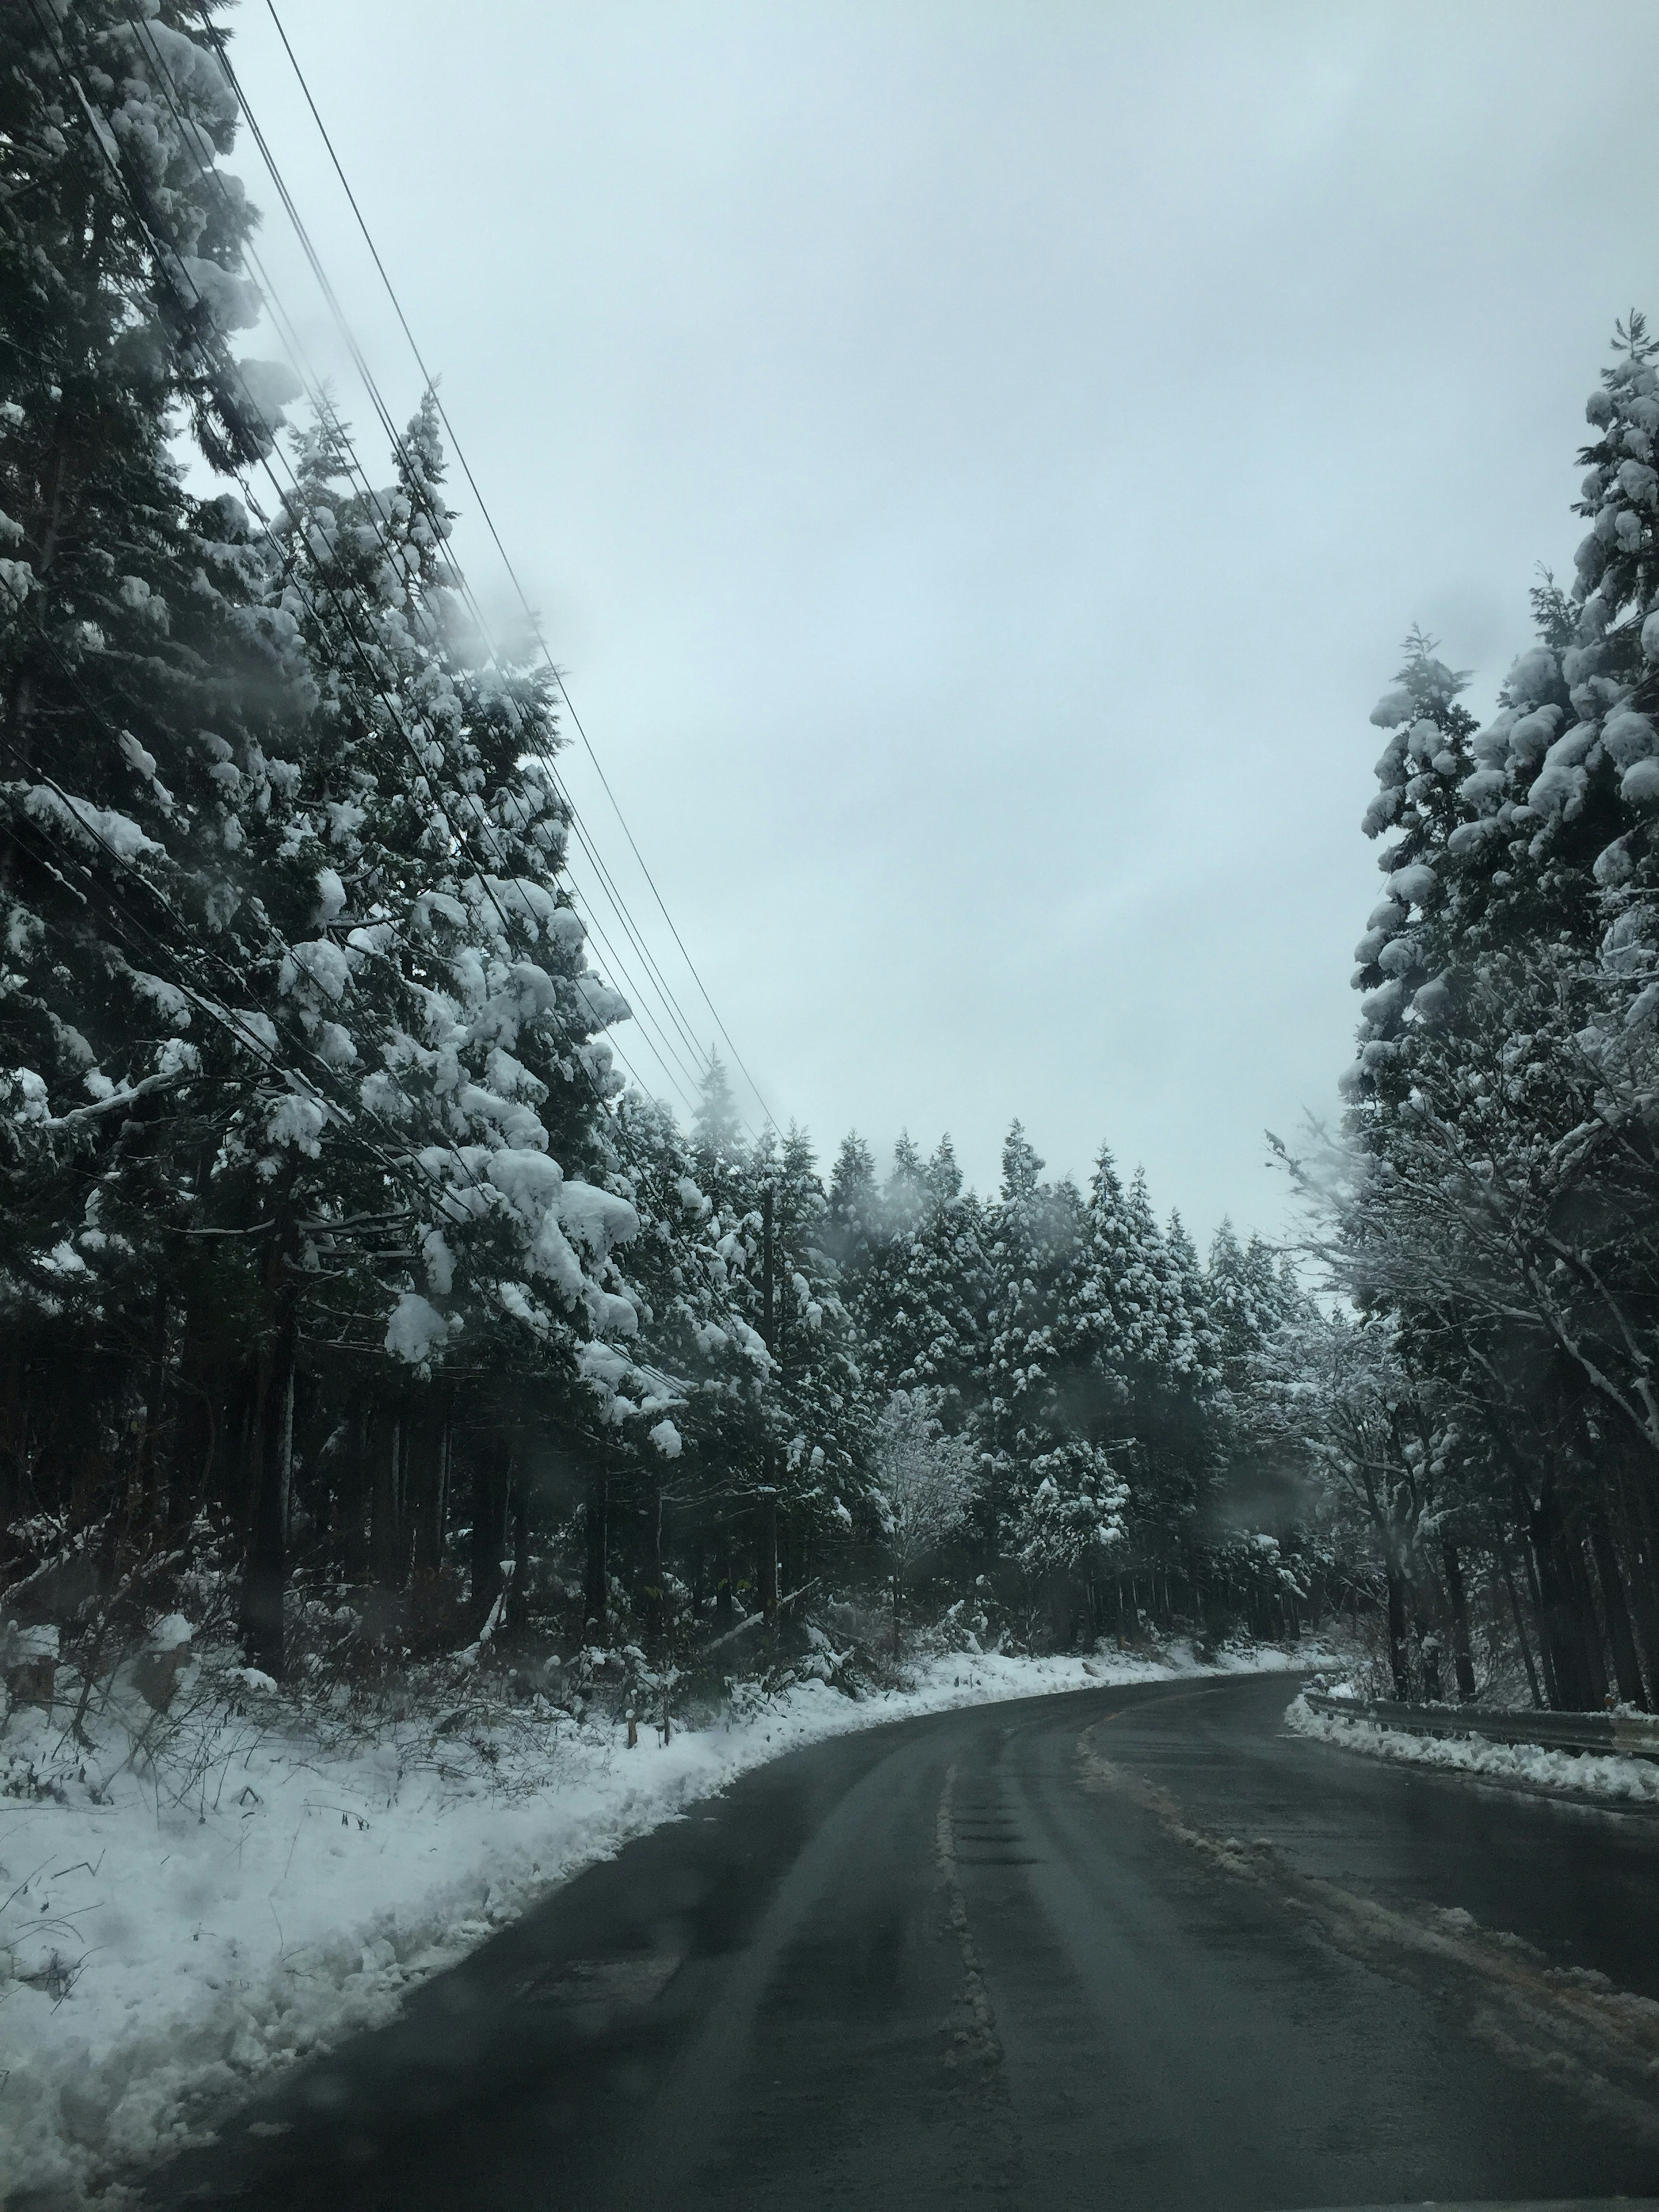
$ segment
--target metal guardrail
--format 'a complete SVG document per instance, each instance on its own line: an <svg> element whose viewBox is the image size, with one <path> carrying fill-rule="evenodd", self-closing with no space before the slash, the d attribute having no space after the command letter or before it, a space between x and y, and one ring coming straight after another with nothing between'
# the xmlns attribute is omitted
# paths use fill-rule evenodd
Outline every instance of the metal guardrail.
<svg viewBox="0 0 1659 2212"><path fill-rule="evenodd" d="M1556 1750L1620 1755L1659 1761L1659 1717L1607 1713L1491 1710L1468 1706L1419 1705L1392 1701L1346 1698L1306 1691L1305 1701L1312 1710L1409 1733L1450 1737L1473 1736L1499 1743L1536 1746Z"/></svg>

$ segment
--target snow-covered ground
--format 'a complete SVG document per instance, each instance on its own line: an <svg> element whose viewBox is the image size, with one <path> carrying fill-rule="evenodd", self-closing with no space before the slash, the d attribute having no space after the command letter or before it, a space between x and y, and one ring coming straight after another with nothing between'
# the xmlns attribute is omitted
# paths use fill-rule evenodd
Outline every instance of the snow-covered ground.
<svg viewBox="0 0 1659 2212"><path fill-rule="evenodd" d="M1540 1791L1600 1796L1613 1802L1659 1808L1659 1767L1644 1760L1600 1753L1570 1753L1534 1746L1491 1743L1474 1738L1425 1737L1313 1710L1298 1696L1286 1714L1285 1726L1293 1731L1368 1756L1465 1773L1511 1785L1521 1784Z"/></svg>
<svg viewBox="0 0 1659 2212"><path fill-rule="evenodd" d="M444 1968L562 1880L769 1759L829 1736L962 1705L1212 1672L1301 1668L1328 1656L1307 1648L1238 1651L1206 1670L1179 1645L1154 1658L944 1656L916 1668L912 1686L854 1698L811 1680L703 1729L675 1729L667 1747L647 1724L631 1751L622 1723L575 1721L551 1706L461 1707L362 1725L346 1709L299 1717L258 1675L222 1676L192 1704L186 1680L163 1729L135 1695L91 1727L97 1753L64 1755L66 1716L20 1708L0 1735L0 2202L33 2188L79 2195L117 2164L185 2142L272 2069L393 2014L407 1985Z"/></svg>

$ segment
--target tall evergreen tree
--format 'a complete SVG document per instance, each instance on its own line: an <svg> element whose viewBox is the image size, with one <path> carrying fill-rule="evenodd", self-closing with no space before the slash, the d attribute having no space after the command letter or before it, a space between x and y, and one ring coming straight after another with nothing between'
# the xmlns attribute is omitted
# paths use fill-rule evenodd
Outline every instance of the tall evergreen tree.
<svg viewBox="0 0 1659 2212"><path fill-rule="evenodd" d="M946 1137L926 1171L927 1200L919 1219L891 1245L881 1278L882 1306L867 1322L872 1361L889 1388L931 1390L937 1415L952 1433L960 1429L981 1401L988 1348L987 1324L991 1291L984 1209L975 1194L965 1191Z"/></svg>

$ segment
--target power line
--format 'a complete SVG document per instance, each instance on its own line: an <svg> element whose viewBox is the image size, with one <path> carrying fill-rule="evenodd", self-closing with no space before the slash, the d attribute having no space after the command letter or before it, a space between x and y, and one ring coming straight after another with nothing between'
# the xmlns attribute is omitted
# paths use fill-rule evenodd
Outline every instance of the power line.
<svg viewBox="0 0 1659 2212"><path fill-rule="evenodd" d="M409 752L418 775L423 773L426 764L400 719L390 696L362 640L358 635L339 594L327 578L322 580L324 588L340 615L347 631L394 728ZM204 182L215 185L222 197L224 189L222 180L216 171L210 170L204 164L168 88L169 72L143 22L134 19L133 28L136 35L144 40L157 70L159 88L179 130L180 142L187 147ZM347 456L351 471L363 488L367 510L371 517L371 526L384 553L389 560L392 558L392 550L381 527L375 497L349 439L317 395L313 395L321 411L331 421L337 442ZM375 393L382 419L391 432L395 449L404 460L412 487L422 489L419 472L415 467L384 404ZM482 829L495 848L498 865L505 865L499 841L480 801L474 795L473 803ZM501 924L504 932L511 931L507 915L486 876L481 874L480 882ZM613 1039L606 1039L607 1048L615 1053L635 1081L643 1089L643 1083L623 1048ZM281 452L280 447L273 440L269 450L261 454L262 464L281 502L287 504L287 497L277 483L270 465L270 451ZM142 226L153 236L153 228L145 214L133 198L129 188L126 195ZM574 1062L586 1073L586 1065L580 1059L581 1047L570 1042L567 1036L566 1043ZM308 382L301 353L296 354L290 347L290 356L301 374L302 383ZM249 403L258 411L239 368L233 361L228 365L235 369ZM428 514L441 536L442 518L439 518L428 500L427 506ZM301 589L300 596L307 611L316 619L316 608ZM297 493L300 487L296 475L283 455L284 465ZM199 290L190 277L188 270L183 270L184 275L196 294L198 305L203 305ZM593 1089L596 1101L603 1105L603 1099L590 1078L590 1087ZM330 291L329 296L337 316L341 313ZM278 326L280 333L288 319L284 316ZM252 494L244 480L243 488L252 500ZM479 617L481 629L485 628Z"/></svg>
<svg viewBox="0 0 1659 2212"><path fill-rule="evenodd" d="M197 306L206 318L205 328L210 331L222 353L222 341L199 289L179 262L177 252L157 235L155 226L149 213L139 202L124 173L107 128L99 130L98 119L80 84L66 52L59 48L59 58L83 108L100 152L112 171L140 230L150 244L152 252L156 256L158 272L177 289L171 264L177 266L195 295ZM190 979L187 972L179 967L178 972L185 977L181 987L188 998L246 1048L252 1042L256 1059L273 1075L279 1076L285 1085L292 1085L297 1081L294 1069L278 1061L273 1053L264 1047L263 1039L248 1031L242 1018L206 997ZM54 791L75 823L85 830L94 843L101 846L119 871L128 873L153 895L161 896L160 890L136 866L131 856L125 854L98 830L95 824L86 822L84 811L88 802L77 800L46 776L42 779ZM418 767L422 765L406 730L403 727L395 706L383 687L362 644L332 588L324 578L325 587L333 596L349 635L362 658L394 728L411 751ZM358 1101L356 1109L342 1112L335 1102L334 1115L363 1145L382 1170L396 1167L397 1163L356 1127L358 1109L367 1114L369 1119L378 1121L381 1118ZM73 687L82 693L84 704L112 738L118 734L88 696L44 629L41 634L43 644L64 666ZM120 903L105 885L103 895L143 935L162 950L170 965L178 967L177 951L163 944L155 933ZM573 1072L586 1079L602 1108L605 1103L593 1082L580 1046L573 1046L567 1036L565 1042ZM423 1170L422 1193L430 1195L430 1178L425 1175L425 1163L401 1133L387 1127L393 1142L408 1158ZM293 950L265 915L263 919L275 945L289 953ZM286 496L276 482L267 452L259 455L281 502L287 504ZM161 88L180 129L182 141L188 145L191 137L162 84ZM495 907L505 930L509 925L490 884L485 879L482 886ZM215 362L204 340L199 337L191 341L211 371ZM46 33L49 48L53 43L51 32L42 20L39 6L31 0L32 9ZM212 957L234 975L238 973L222 956L206 947ZM76 866L92 882L95 882L78 853L74 856ZM493 827L479 805L481 824L493 838ZM257 416L259 412L242 379L243 395ZM452 1140L444 1135L444 1146L459 1159L460 1154ZM313 1085L312 1091L322 1103L326 1094ZM436 1194L441 1212L447 1212L441 1192ZM234 361L218 363L222 374L226 366L236 370ZM301 1047L311 1058L320 1059L309 1047ZM301 598L314 615L315 611L301 593ZM334 1233L333 1224L328 1224L331 1233Z"/></svg>
<svg viewBox="0 0 1659 2212"><path fill-rule="evenodd" d="M396 453L404 454L404 443L370 368L217 31L204 9L204 22L247 121L262 158L331 315ZM562 781L551 756L537 736L532 738L568 808L575 837L589 860L624 933L633 944L694 1059L702 1058L702 1048L587 828L569 790ZM482 610L463 576L462 589L482 635L495 652ZM427 380L434 404L453 441L454 434L429 376ZM557 670L549 659L549 667L569 708ZM659 1049L658 1058L674 1083L666 1060ZM642 1000L636 1010L641 1021L647 1018ZM538 633L537 640L545 657L548 649ZM434 524L440 520L428 505ZM427 374L416 351L417 365ZM465 455L457 454L465 469Z"/></svg>
<svg viewBox="0 0 1659 2212"><path fill-rule="evenodd" d="M392 560L394 553L381 526L377 498L348 435L318 387L315 376L290 319L283 309L280 296L270 283L256 253L250 248L247 254L266 291L278 334L300 378L321 416L330 423L337 447L346 460L349 475L355 477L362 490L369 520L384 553ZM353 349L354 355L398 457L404 462L412 493L425 507L439 541L447 535L447 514L440 515L425 492L424 482L374 383L365 359L358 350L340 304L313 248L276 165L251 116L250 120L264 158L311 261L336 319ZM223 178L204 162L191 128L186 125L169 88L171 75L144 21L130 17L134 36L143 43L155 70L157 87L179 126L180 143L191 155L204 184L217 191L222 199L226 197ZM320 579L324 590L341 616L349 636L386 708L391 722L411 754L418 775L425 766L416 753L380 677L333 584L325 577ZM657 1024L642 1000L635 1011L647 1043L653 1048L673 1088L680 1089L666 1058L653 1035ZM297 491L299 481L278 444L273 441L258 456L282 506L289 504L288 496L276 482L271 465L270 455L273 451L279 455ZM454 569L460 587L473 612L487 648L498 662L501 658L489 635L488 626L462 574ZM153 235L155 223L133 197L131 185L116 164L111 164L142 228ZM532 731L534 748L548 772L554 788L572 814L574 811L561 787L549 752ZM643 1090L646 1086L624 1048L615 1038L607 1040L607 1047L619 1059L631 1078ZM228 358L223 366L235 372L253 415L263 414L249 392L238 364ZM203 305L200 292L174 251L170 258L196 297L198 307ZM483 828L500 854L499 842L481 807L475 803ZM499 902L486 881L484 888L505 928L507 925ZM301 590L300 596L308 612L317 615L313 605ZM241 487L258 513L258 504L244 479ZM92 112L77 82L76 90L93 122ZM111 155L94 122L94 129L107 160ZM229 65L220 48L220 58L229 75ZM689 1097L682 1089L680 1095L690 1107ZM581 835L579 817L576 825L579 838ZM602 878L605 872L600 861L599 867ZM635 990L634 998L639 1000L641 994ZM234 214L227 198L228 210ZM431 623L422 609L422 617Z"/></svg>
<svg viewBox="0 0 1659 2212"><path fill-rule="evenodd" d="M210 313L198 288L190 278L188 270L183 270L176 250L158 236L153 222L138 201L124 172L106 130L101 131L97 128L94 114L70 63L66 51L60 45L58 49L60 60L92 126L94 137L106 162L110 168L140 230L149 242L152 252L156 256L158 267L173 281L169 262L180 267L181 272L195 294L197 305L210 315L210 327L217 328L210 322ZM393 727L411 755L418 773L424 774L424 765L381 682L337 595L324 579L325 587L332 598L367 672L386 708ZM603 1108L605 1102L582 1055L582 1048L572 1042L567 1032L563 1038L570 1066L575 1073L586 1079L597 1103ZM506 914L486 877L481 875L480 883L491 904L495 907L504 933L510 934L510 926ZM190 131L163 85L161 88L180 131L181 141L194 149ZM446 1135L443 1140L447 1149L453 1152L466 1171L470 1181L476 1182L477 1178L463 1158L453 1141ZM281 486L277 483L267 453L262 457L264 465L280 501L286 502ZM51 31L41 15L38 0L28 0L31 8L46 36L49 46L53 43ZM266 915L266 923L275 941L286 951L292 953L292 950ZM419 1159L414 1150L398 1136L398 1140L411 1158ZM104 720L83 691L82 698L98 720ZM307 610L315 615L315 609L301 592L300 595ZM244 379L242 389L250 406L254 406L252 394L248 392ZM75 812L74 804L70 794L59 793L61 796ZM487 830L491 828L479 804L478 811ZM128 862L129 871L137 876L140 881L148 881ZM47 647L61 660L50 640L46 638ZM109 848L118 863L122 856ZM105 726L112 736L116 734L106 721ZM233 361L227 364L234 369L236 366ZM246 492L248 489L244 481L243 488ZM75 688L82 690L77 681ZM498 846L496 857L501 858ZM165 67L158 60L158 67ZM349 1121L353 1117L349 1115L345 1117ZM298 489L298 479L294 480ZM197 155L198 165L201 162Z"/></svg>
<svg viewBox="0 0 1659 2212"><path fill-rule="evenodd" d="M721 1035L768 1121L776 1128L777 1122L732 1038L684 943L640 848L571 697L564 678L552 656L539 624L418 345L276 9L274 0L266 0L267 9L410 349L427 386L434 392L435 405L455 454L529 624L653 898ZM252 109L233 76L232 80L258 137Z"/></svg>

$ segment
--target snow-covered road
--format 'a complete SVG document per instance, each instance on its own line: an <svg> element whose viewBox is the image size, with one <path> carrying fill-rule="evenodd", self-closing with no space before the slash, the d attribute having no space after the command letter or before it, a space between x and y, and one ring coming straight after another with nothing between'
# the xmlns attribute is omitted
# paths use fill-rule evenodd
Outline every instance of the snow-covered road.
<svg viewBox="0 0 1659 2212"><path fill-rule="evenodd" d="M415 1716L364 1732L343 1713L337 1725L295 1729L283 1703L250 1686L237 1713L204 1698L200 1723L174 1723L165 1756L151 1763L143 1747L154 1719L140 1699L104 1718L94 1754L65 1747L64 1716L16 1711L0 1741L0 2192L82 2190L105 2174L181 2144L276 2069L396 2014L409 1989L457 1960L570 1875L785 1751L898 1718L1000 1699L1195 1673L1191 1656L1177 1650L1157 1659L948 1657L920 1669L914 1688L854 1699L811 1681L719 1726L675 1730L666 1748L648 1725L632 1752L614 1724L580 1726L548 1707L504 1713L482 1729L475 1714ZM1231 1660L1237 1670L1315 1663L1305 1648L1295 1656L1267 1648Z"/></svg>
<svg viewBox="0 0 1659 2212"><path fill-rule="evenodd" d="M501 2212L568 2204L587 2212L803 2212L845 2204L1033 2208L1122 2201L1150 2212L1273 2205L1654 2195L1659 2115L1651 2067L1659 2039L1659 1824L1340 1754L1283 1729L1287 1686L1261 1678L1115 1686L908 1718L776 1759L584 1874L408 1998L400 2019L276 2080L212 2148L187 2152L157 2181L150 2202L258 2212Z"/></svg>

